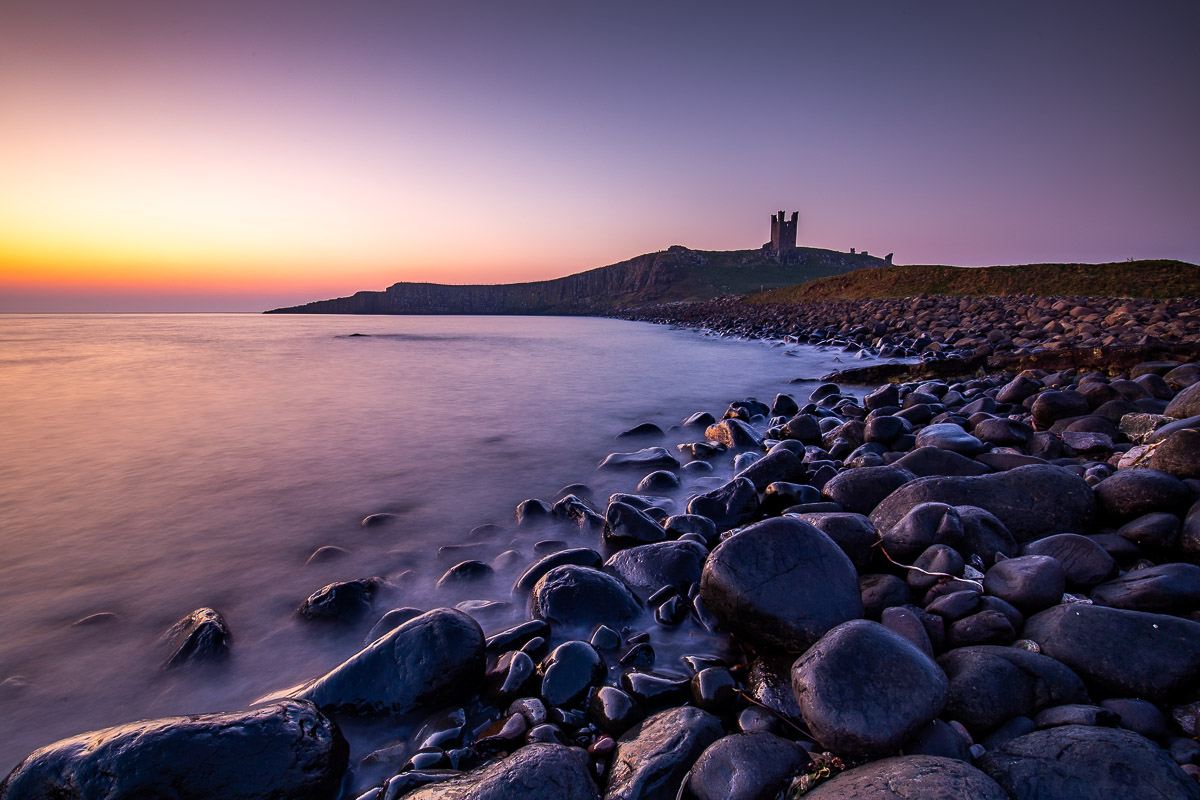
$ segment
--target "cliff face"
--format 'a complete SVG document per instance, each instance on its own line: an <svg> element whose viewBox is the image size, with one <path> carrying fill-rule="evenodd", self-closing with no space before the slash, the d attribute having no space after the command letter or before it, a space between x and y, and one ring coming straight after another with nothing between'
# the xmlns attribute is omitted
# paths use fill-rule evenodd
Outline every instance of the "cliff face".
<svg viewBox="0 0 1200 800"><path fill-rule="evenodd" d="M787 264L770 259L760 250L736 251L695 251L677 246L665 251L643 255L620 263L548 281L494 285L449 285L426 283L398 283L381 292L362 291L350 296L273 310L266 313L417 314L589 314L664 302L708 299L725 294L739 294L764 288L775 288L866 267L883 266L883 259L804 247L788 254Z"/></svg>

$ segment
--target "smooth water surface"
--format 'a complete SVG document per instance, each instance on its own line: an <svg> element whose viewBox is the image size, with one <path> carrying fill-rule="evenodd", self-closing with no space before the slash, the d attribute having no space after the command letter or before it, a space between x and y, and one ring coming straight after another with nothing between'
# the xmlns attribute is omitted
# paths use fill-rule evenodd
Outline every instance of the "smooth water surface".
<svg viewBox="0 0 1200 800"><path fill-rule="evenodd" d="M512 524L514 505L529 496L553 501L562 485L577 481L593 484L599 504L613 490L632 490L640 475L607 476L594 470L605 453L642 446L616 443L613 434L647 420L667 429L698 409L720 415L730 401L754 395L767 401L779 390L805 398L813 386L788 386L791 378L813 378L838 367L832 352L713 337L641 323L589 318L185 315L0 315L0 716L0 775L33 749L67 735L147 717L235 709L268 692L317 676L357 650L377 614L401 604L428 608L472 597L436 593L432 582L459 557L437 557L438 546L466 542L472 527L492 521L507 526L471 546L485 560L508 548L520 551L519 570L534 560L533 541L565 535L562 531L519 532ZM163 631L201 605L223 613L233 632L232 658L225 664L164 672ZM304 597L333 580L383 576L389 584L372 617L350 627L315 625L293 613ZM479 596L506 601L512 574L502 572ZM347 556L319 565L305 563L324 544L345 548ZM523 616L523 608L500 609L497 619L480 619L489 632ZM362 517L384 511L399 515L390 527L363 528ZM71 623L102 611L116 617L82 627ZM672 431L666 445L703 436L693 431Z"/></svg>

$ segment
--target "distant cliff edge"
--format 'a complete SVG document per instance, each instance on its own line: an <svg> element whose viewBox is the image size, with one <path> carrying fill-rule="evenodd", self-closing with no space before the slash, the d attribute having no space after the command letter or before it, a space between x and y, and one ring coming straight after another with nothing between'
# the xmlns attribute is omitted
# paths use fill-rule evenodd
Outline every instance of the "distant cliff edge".
<svg viewBox="0 0 1200 800"><path fill-rule="evenodd" d="M698 251L675 245L665 251L642 255L619 263L547 281L491 285L451 285L427 283L397 283L382 291L363 291L347 297L312 302L303 305L270 310L264 313L409 314L593 314L651 304L698 300L781 287L864 268L884 267L885 260L874 256L802 247L786 252L780 260L765 249L734 251Z"/></svg>

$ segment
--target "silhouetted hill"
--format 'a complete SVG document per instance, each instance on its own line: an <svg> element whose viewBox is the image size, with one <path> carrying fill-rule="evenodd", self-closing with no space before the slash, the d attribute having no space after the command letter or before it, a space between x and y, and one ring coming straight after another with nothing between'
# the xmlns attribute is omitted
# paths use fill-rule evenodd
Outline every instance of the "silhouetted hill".
<svg viewBox="0 0 1200 800"><path fill-rule="evenodd" d="M936 265L889 266L878 270L861 271L814 280L805 284L751 294L745 301L752 303L792 303L831 300L881 299L922 295L977 296L1023 295L1152 298L1159 299L1200 295L1200 266L1176 260L1139 260L1096 264L1041 264L971 268Z"/></svg>
<svg viewBox="0 0 1200 800"><path fill-rule="evenodd" d="M363 291L350 296L272 310L265 313L427 314L578 314L601 313L642 305L681 301L695 301L797 284L818 278L886 264L881 258L814 248L799 248L787 254L786 264L767 257L763 250L701 251L675 246L664 251L643 255L623 262L548 281L491 285L450 285L427 283L397 283L383 291Z"/></svg>

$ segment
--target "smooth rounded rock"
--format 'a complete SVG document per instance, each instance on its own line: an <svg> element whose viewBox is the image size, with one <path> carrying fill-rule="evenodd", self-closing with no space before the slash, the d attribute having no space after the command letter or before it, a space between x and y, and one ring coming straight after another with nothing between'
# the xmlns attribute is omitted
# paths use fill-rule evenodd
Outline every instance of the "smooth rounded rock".
<svg viewBox="0 0 1200 800"><path fill-rule="evenodd" d="M706 517L713 521L719 531L729 530L741 524L753 516L759 505L758 494L752 482L746 478L736 477L721 486L692 498L688 503L686 509L688 514Z"/></svg>
<svg viewBox="0 0 1200 800"><path fill-rule="evenodd" d="M697 800L773 800L788 784L792 777L810 763L811 759L803 748L795 743L769 733L737 733L720 739L707 748L694 765L686 787L689 795Z"/></svg>
<svg viewBox="0 0 1200 800"><path fill-rule="evenodd" d="M227 624L223 617L213 609L205 607L196 610L173 625L165 635L173 650L164 663L164 667L171 668L198 663L222 660L228 656L230 647L231 635Z"/></svg>
<svg viewBox="0 0 1200 800"><path fill-rule="evenodd" d="M1059 603L1065 590L1065 573L1061 564L1053 556L1029 555L1009 559L998 562L987 571L983 584L986 593L1004 600L1025 613L1031 613Z"/></svg>
<svg viewBox="0 0 1200 800"><path fill-rule="evenodd" d="M879 537L874 527L865 515L846 512L801 513L800 518L816 527L830 537L846 554L857 569L864 570L871 561L874 547Z"/></svg>
<svg viewBox="0 0 1200 800"><path fill-rule="evenodd" d="M1152 512L1182 513L1192 501L1191 493L1180 479L1168 473L1151 469L1121 469L1095 486L1095 493L1101 509L1114 519L1129 519Z"/></svg>
<svg viewBox="0 0 1200 800"><path fill-rule="evenodd" d="M1071 588L1088 589L1106 580L1116 571L1116 562L1098 543L1086 537L1071 533L1063 533L1037 540L1026 545L1021 552L1025 555L1051 556L1062 565L1067 586Z"/></svg>
<svg viewBox="0 0 1200 800"><path fill-rule="evenodd" d="M1200 566L1181 563L1169 563L1130 571L1112 580L1094 587L1089 595L1097 605L1140 611L1167 614L1185 613L1200 609Z"/></svg>
<svg viewBox="0 0 1200 800"><path fill-rule="evenodd" d="M440 608L417 616L376 640L322 677L300 689L294 696L311 701L324 711L363 715L402 714L436 705L446 705L470 694L482 682L485 666L485 640L479 625L469 616L455 609Z"/></svg>
<svg viewBox="0 0 1200 800"><path fill-rule="evenodd" d="M806 800L968 800L1012 800L1008 793L982 771L958 759L926 755L906 755L879 760L842 772L803 795Z"/></svg>
<svg viewBox="0 0 1200 800"><path fill-rule="evenodd" d="M869 516L879 531L888 530L915 506L925 502L941 502L952 506L969 505L982 508L998 518L1019 543L1057 533L1090 531L1096 512L1096 499L1090 486L1080 477L1062 468L1049 465L1033 465L977 477L934 477L920 478L901 487L886 498Z"/></svg>
<svg viewBox="0 0 1200 800"><path fill-rule="evenodd" d="M101 730L66 739L36 751L21 762L0 785L0 799L17 800L143 800L147 798L249 800L331 800L337 796L350 751L337 726L310 703L296 700L282 700L239 712L158 719Z"/></svg>
<svg viewBox="0 0 1200 800"><path fill-rule="evenodd" d="M916 449L895 461L893 466L907 470L916 477L949 476L967 477L990 474L993 470L984 464L953 451L928 445Z"/></svg>
<svg viewBox="0 0 1200 800"><path fill-rule="evenodd" d="M815 739L825 748L850 756L876 756L892 752L940 713L947 699L948 681L941 669L912 643L878 623L856 619L833 629L795 661L792 670L792 683L803 717Z"/></svg>
<svg viewBox="0 0 1200 800"><path fill-rule="evenodd" d="M970 457L982 452L986 449L985 445L976 437L966 432L961 426L951 423L930 424L916 433L916 447L926 447L930 446L958 453L965 456Z"/></svg>
<svg viewBox="0 0 1200 800"><path fill-rule="evenodd" d="M587 762L582 751L553 743L536 742L519 748L506 758L469 773L425 786L402 796L407 800L525 800L598 800L599 796L594 782L589 775Z"/></svg>
<svg viewBox="0 0 1200 800"><path fill-rule="evenodd" d="M723 732L720 720L707 712L693 707L685 706L661 712L645 720L622 736L613 756L604 797L608 800L675 800L685 776L699 757Z"/></svg>
<svg viewBox="0 0 1200 800"><path fill-rule="evenodd" d="M913 480L915 476L908 471L895 466L875 466L846 470L839 473L826 483L822 489L822 495L830 501L838 503L847 512L867 515L885 498L901 486Z"/></svg>
<svg viewBox="0 0 1200 800"><path fill-rule="evenodd" d="M1015 800L1158 800L1200 800L1200 786L1180 769L1165 751L1139 734L1127 730L1070 725L1032 733L1007 741L979 758L979 766L1008 791Z"/></svg>
<svg viewBox="0 0 1200 800"><path fill-rule="evenodd" d="M605 564L605 569L620 578L629 586L637 591L652 592L664 586L685 587L700 580L703 566L708 553L705 547L693 541L666 541L627 548L613 555Z"/></svg>
<svg viewBox="0 0 1200 800"><path fill-rule="evenodd" d="M861 616L862 606L856 571L846 554L824 533L798 518L769 519L748 527L719 545L709 556L702 574L700 594L708 608L734 633L754 643L801 652L836 625Z"/></svg>
<svg viewBox="0 0 1200 800"><path fill-rule="evenodd" d="M533 617L553 623L591 629L600 624L606 624L618 628L638 615L642 609L641 604L625 584L618 579L599 570L572 565L567 565L554 568L540 578L533 588L530 600L530 612Z"/></svg>
<svg viewBox="0 0 1200 800"><path fill-rule="evenodd" d="M930 502L917 505L889 528L880 530L882 549L889 558L904 564L910 564L931 546L941 544L953 547L959 544L963 534L962 521L955 508L942 503Z"/></svg>

